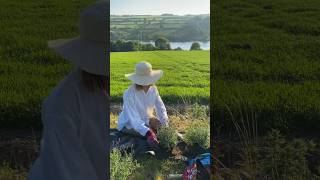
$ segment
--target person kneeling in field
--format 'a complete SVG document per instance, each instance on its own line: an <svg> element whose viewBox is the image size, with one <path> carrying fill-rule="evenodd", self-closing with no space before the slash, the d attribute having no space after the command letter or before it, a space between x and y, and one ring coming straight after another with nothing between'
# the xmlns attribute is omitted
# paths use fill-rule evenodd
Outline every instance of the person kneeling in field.
<svg viewBox="0 0 320 180"><path fill-rule="evenodd" d="M166 109L157 89L154 84L161 78L163 74L163 70L152 70L151 64L147 62L141 62L136 65L136 69L135 73L128 74L124 75L134 83L124 92L123 98L123 111L120 113L118 123L118 130L128 134L142 136L147 138L147 142L150 146L154 146L159 144L156 134L157 134L157 129L161 126L168 126L168 118L167 114ZM157 117L153 116L154 109L156 111Z"/></svg>

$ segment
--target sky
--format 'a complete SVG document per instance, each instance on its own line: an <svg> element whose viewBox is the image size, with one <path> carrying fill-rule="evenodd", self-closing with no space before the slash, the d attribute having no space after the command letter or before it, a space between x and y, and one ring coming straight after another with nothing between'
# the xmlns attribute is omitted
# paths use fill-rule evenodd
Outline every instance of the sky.
<svg viewBox="0 0 320 180"><path fill-rule="evenodd" d="M210 14L210 0L111 0L110 5L111 15L160 15L166 13L178 15L195 14Z"/></svg>

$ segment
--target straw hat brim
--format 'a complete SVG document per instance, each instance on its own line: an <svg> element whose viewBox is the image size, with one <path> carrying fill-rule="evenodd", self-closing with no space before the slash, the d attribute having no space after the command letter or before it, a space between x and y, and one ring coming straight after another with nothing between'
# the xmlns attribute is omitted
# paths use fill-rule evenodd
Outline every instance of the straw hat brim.
<svg viewBox="0 0 320 180"><path fill-rule="evenodd" d="M106 49L106 45L105 43L90 41L78 37L70 39L63 39L53 40L48 42L48 46L55 51L61 56L79 68L93 74L108 76L107 60L108 59Z"/></svg>
<svg viewBox="0 0 320 180"><path fill-rule="evenodd" d="M130 80L139 85L146 85L155 84L163 75L163 71L161 70L154 70L149 74L151 75L145 76L139 75L135 73L127 74L125 74L125 78L126 77Z"/></svg>

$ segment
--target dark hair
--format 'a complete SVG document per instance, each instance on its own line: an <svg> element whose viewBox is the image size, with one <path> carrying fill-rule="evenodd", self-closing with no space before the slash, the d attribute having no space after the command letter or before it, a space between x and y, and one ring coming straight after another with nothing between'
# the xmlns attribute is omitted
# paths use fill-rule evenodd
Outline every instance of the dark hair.
<svg viewBox="0 0 320 180"><path fill-rule="evenodd" d="M143 89L143 85L141 85L135 84L136 89L138 90L142 90ZM153 86L153 84L148 85L151 86Z"/></svg>
<svg viewBox="0 0 320 180"><path fill-rule="evenodd" d="M109 81L107 76L93 74L85 71L83 70L79 70L81 71L81 75L82 81L86 87L87 87L90 92L93 92L97 90L103 90L107 92L109 95Z"/></svg>

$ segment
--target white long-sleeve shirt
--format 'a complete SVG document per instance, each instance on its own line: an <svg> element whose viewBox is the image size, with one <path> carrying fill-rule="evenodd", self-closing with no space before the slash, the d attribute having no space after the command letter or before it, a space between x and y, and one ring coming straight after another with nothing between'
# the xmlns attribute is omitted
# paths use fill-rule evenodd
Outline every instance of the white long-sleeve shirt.
<svg viewBox="0 0 320 180"><path fill-rule="evenodd" d="M50 95L44 102L42 108L43 134L40 148L40 155L33 165L27 180L104 180L108 178L106 171L107 167L106 157L109 155L107 149L107 121L108 115L107 104L108 98L102 91L90 92L88 90L81 81L81 75L78 70L74 70L54 89Z"/></svg>
<svg viewBox="0 0 320 180"><path fill-rule="evenodd" d="M149 118L153 116L154 109L157 116L160 121L161 125L168 125L168 118L167 114L166 109L157 89L156 86L151 86L146 94L144 90L137 90L134 84L126 90L123 96L123 111L120 113L118 121L118 130L122 130L125 126L128 129L133 129L139 133L144 136L149 129Z"/></svg>

